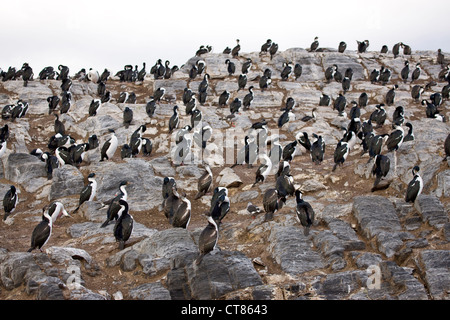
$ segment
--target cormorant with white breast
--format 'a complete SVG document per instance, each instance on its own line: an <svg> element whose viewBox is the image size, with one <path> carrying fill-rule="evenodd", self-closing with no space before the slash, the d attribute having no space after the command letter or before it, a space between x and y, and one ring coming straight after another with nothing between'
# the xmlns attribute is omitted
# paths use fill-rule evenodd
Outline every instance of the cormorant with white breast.
<svg viewBox="0 0 450 320"><path fill-rule="evenodd" d="M216 248L218 240L219 234L218 228L217 224L211 216L207 216L208 224L201 233L199 237L198 243L200 254L195 260L195 265L199 265L203 259L205 255L212 251Z"/></svg>
<svg viewBox="0 0 450 320"><path fill-rule="evenodd" d="M198 192L194 199L196 200L200 198L207 193L212 189L212 185L213 177L211 169L208 163L204 162L203 163L203 164L205 171L199 179L198 182L197 186Z"/></svg>
<svg viewBox="0 0 450 320"><path fill-rule="evenodd" d="M180 195L180 201L181 203L179 204L170 221L169 221L171 225L175 228L182 228L187 229L188 226L191 218L191 203L189 199L187 199L185 195Z"/></svg>
<svg viewBox="0 0 450 320"><path fill-rule="evenodd" d="M129 206L126 200L119 200L119 204L121 208L118 213L119 218L117 220L113 230L114 235L117 242L119 242L119 250L123 250L126 242L130 238L133 228L133 222L134 222L133 218L129 212Z"/></svg>
<svg viewBox="0 0 450 320"><path fill-rule="evenodd" d="M265 213L265 217L264 221L268 221L273 220L273 217L276 211L280 210L282 208L284 200L279 196L277 189L273 188L268 188L264 194L263 199L263 206Z"/></svg>
<svg viewBox="0 0 450 320"><path fill-rule="evenodd" d="M263 160L258 168L256 172L256 176L255 181L253 185L254 186L259 182L264 182L268 175L272 169L272 162L270 158L265 154L263 154L259 157Z"/></svg>
<svg viewBox="0 0 450 320"><path fill-rule="evenodd" d="M287 62L283 63L283 69L281 73L281 80L283 81L287 81L289 77L293 70L291 63L292 62L286 63Z"/></svg>
<svg viewBox="0 0 450 320"><path fill-rule="evenodd" d="M409 76L410 69L409 68L409 61L406 60L404 63L404 66L402 70L401 71L401 77L404 82L405 83L406 83Z"/></svg>
<svg viewBox="0 0 450 320"><path fill-rule="evenodd" d="M106 219L100 227L102 228L107 226L108 225L110 221L119 219L118 218L118 213L120 209L119 200L123 200L128 201L128 194L126 189L127 185L130 185L131 183L125 180L120 182L119 189L119 193L113 198L109 204L107 212L107 217Z"/></svg>
<svg viewBox="0 0 450 320"><path fill-rule="evenodd" d="M231 76L235 73L236 67L235 63L230 60L231 59L226 59L225 63L227 66L228 75Z"/></svg>
<svg viewBox="0 0 450 320"><path fill-rule="evenodd" d="M111 133L111 137L103 144L101 151L101 157L100 161L102 161L112 159L116 150L118 146L118 140L113 129L112 129L107 130Z"/></svg>
<svg viewBox="0 0 450 320"><path fill-rule="evenodd" d="M318 37L316 36L310 46L310 52L314 52L318 49L319 45Z"/></svg>
<svg viewBox="0 0 450 320"><path fill-rule="evenodd" d="M173 114L169 120L169 134L170 132L171 134L174 129L178 128L179 121L179 117L178 110L179 108L176 104L173 108Z"/></svg>
<svg viewBox="0 0 450 320"><path fill-rule="evenodd" d="M82 204L87 201L93 201L96 195L97 187L97 183L95 179L95 173L90 173L88 176L87 181L88 179L88 184L84 187L80 193L79 201L78 206L74 211L73 213L76 213L79 209Z"/></svg>
<svg viewBox="0 0 450 320"><path fill-rule="evenodd" d="M100 108L102 103L100 99L92 99L92 100L89 107L89 116L95 116Z"/></svg>
<svg viewBox="0 0 450 320"><path fill-rule="evenodd" d="M6 220L8 216L14 212L16 208L18 201L18 196L16 188L14 185L11 185L9 190L5 193L3 200L3 204L4 212L3 220Z"/></svg>
<svg viewBox="0 0 450 320"><path fill-rule="evenodd" d="M299 221L304 228L304 235L307 236L309 235L309 231L311 226L313 225L315 217L315 213L314 210L309 202L303 200L302 197L302 193L298 188L295 192L297 206L296 204L296 214Z"/></svg>
<svg viewBox="0 0 450 320"><path fill-rule="evenodd" d="M420 168L419 166L415 166L412 170L413 178L409 183L407 187L405 198L405 201L414 203L416 199L421 193L423 189L424 184L422 179L418 172L419 172Z"/></svg>
<svg viewBox="0 0 450 320"><path fill-rule="evenodd" d="M252 102L254 98L253 89L255 87L251 86L248 89L249 93L246 95L244 97L242 104L244 108L244 110L248 110L251 105Z"/></svg>
<svg viewBox="0 0 450 320"><path fill-rule="evenodd" d="M395 90L398 89L398 85L396 83L387 93L385 99L386 105L388 105L389 106L394 104L394 101L396 93Z"/></svg>
<svg viewBox="0 0 450 320"><path fill-rule="evenodd" d="M58 218L62 216L71 217L65 209L63 203L62 203L59 201L53 201L48 207L48 213L52 220L53 225L54 224Z"/></svg>
<svg viewBox="0 0 450 320"><path fill-rule="evenodd" d="M412 74L411 79L411 83L418 79L419 79L421 72L421 66L420 62L418 63L417 63L415 68Z"/></svg>
<svg viewBox="0 0 450 320"><path fill-rule="evenodd" d="M230 94L231 93L226 90L225 89L219 97L219 99L218 103L219 107L227 106Z"/></svg>
<svg viewBox="0 0 450 320"><path fill-rule="evenodd" d="M48 211L44 210L43 217L42 215L42 220L33 230L31 237L31 243L30 247L27 252L31 252L37 248L42 252L42 248L49 240L51 236L53 227L52 218L49 216Z"/></svg>

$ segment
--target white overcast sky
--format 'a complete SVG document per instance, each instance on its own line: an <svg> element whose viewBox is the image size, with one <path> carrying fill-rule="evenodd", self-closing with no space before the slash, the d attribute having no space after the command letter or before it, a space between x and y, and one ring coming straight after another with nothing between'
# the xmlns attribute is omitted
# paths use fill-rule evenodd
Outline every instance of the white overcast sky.
<svg viewBox="0 0 450 320"><path fill-rule="evenodd" d="M439 48L450 53L450 29L448 25L450 1L442 0L413 0L409 1L387 0L322 0L298 1L290 0L224 0L166 0L162 1L116 0L13 0L2 1L0 25L0 68L6 70L10 65L19 69L24 62L29 62L36 76L44 66L68 65L71 75L83 68L93 68L103 72L104 67L116 72L128 64L142 66L142 62L147 62L147 70L159 59L170 60L172 65L180 66L193 56L200 45L211 45L214 52L222 52L225 47L233 47L240 38L241 52L259 51L262 44L269 38L278 43L280 51L295 47L308 48L315 36L319 37L320 46L336 48L340 41L347 41L347 50L356 50L356 40L370 40L369 51L379 51L384 43L391 49L394 44L401 41L411 46L413 50L430 50L435 51Z"/></svg>

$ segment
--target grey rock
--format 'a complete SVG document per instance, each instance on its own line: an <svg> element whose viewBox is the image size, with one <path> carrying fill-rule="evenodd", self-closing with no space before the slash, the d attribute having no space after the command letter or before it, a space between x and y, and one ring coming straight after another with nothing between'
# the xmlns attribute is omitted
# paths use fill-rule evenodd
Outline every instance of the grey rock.
<svg viewBox="0 0 450 320"><path fill-rule="evenodd" d="M428 223L433 227L438 230L442 228L449 220L445 209L440 201L437 197L429 195L425 195L421 194L415 201L415 206L416 208L422 216L423 220Z"/></svg>
<svg viewBox="0 0 450 320"><path fill-rule="evenodd" d="M53 200L68 196L79 195L85 184L83 175L77 168L71 165L64 165L61 167L57 168L53 171L53 175L51 187L50 192L50 200Z"/></svg>
<svg viewBox="0 0 450 320"><path fill-rule="evenodd" d="M65 288L65 284L62 281L62 280L56 277L48 277L45 282L39 285L39 287L37 291L37 300L65 300L63 289Z"/></svg>
<svg viewBox="0 0 450 320"><path fill-rule="evenodd" d="M143 300L171 300L170 291L162 285L160 281L156 282L142 284L135 288L129 290L129 295L132 299Z"/></svg>
<svg viewBox="0 0 450 320"><path fill-rule="evenodd" d="M332 232L343 244L346 251L353 250L364 250L366 247L365 242L359 239L355 231L350 224L345 221L338 219L331 219L327 221L328 226Z"/></svg>
<svg viewBox="0 0 450 320"><path fill-rule="evenodd" d="M381 252L385 253L387 257L391 257L402 247L403 243L399 234L402 229L400 222L395 209L391 201L381 196L359 196L354 198L353 207L353 213L356 218L365 237L369 239L376 238L376 245Z"/></svg>
<svg viewBox="0 0 450 320"><path fill-rule="evenodd" d="M186 229L178 228L173 228L155 232L143 240L126 249L121 251L107 259L107 263L110 267L120 264L124 255L130 250L136 251L137 255L133 254L136 260L138 260L145 274L154 275L167 271L174 267L183 266L190 262L198 256L198 249L190 234Z"/></svg>
<svg viewBox="0 0 450 320"><path fill-rule="evenodd" d="M235 173L233 169L226 167L221 171L215 181L219 184L217 185L221 187L233 188L241 186L243 182L242 181L239 176Z"/></svg>
<svg viewBox="0 0 450 320"><path fill-rule="evenodd" d="M365 286L368 277L366 272L357 270L353 270L351 271L346 271L337 273L329 274L313 284L313 287L318 295L323 296L327 299L331 300L344 299L351 295L353 293L359 291L361 287Z"/></svg>
<svg viewBox="0 0 450 320"><path fill-rule="evenodd" d="M250 287L263 285L262 281L250 260L241 252L216 251L211 254L206 255L200 264L196 265L192 263L180 268L175 268L170 271L167 276L167 280L169 290L173 299L187 299L204 300L217 299L231 292L241 289Z"/></svg>
<svg viewBox="0 0 450 320"><path fill-rule="evenodd" d="M416 264L418 267L426 284L432 298L435 299L442 299L449 300L450 284L450 251L446 250L425 250L420 252L416 260Z"/></svg>
<svg viewBox="0 0 450 320"><path fill-rule="evenodd" d="M286 273L296 275L304 273L313 270L325 268L325 263L319 253L312 249L312 243L310 239L304 236L303 230L297 227L290 227L274 226L268 238L269 245L267 249L276 263L280 265L281 269Z"/></svg>
<svg viewBox="0 0 450 320"><path fill-rule="evenodd" d="M393 261L384 261L379 264L383 280L388 282L394 291L394 295L398 297L398 299L403 300L427 300L428 298L426 291L422 283L415 278L408 269L403 268L399 266Z"/></svg>
<svg viewBox="0 0 450 320"><path fill-rule="evenodd" d="M345 249L343 243L329 230L325 230L319 232L313 236L313 240L315 247L317 247L323 255L326 260L331 267L333 271L337 271L345 268L346 264L344 257L344 251Z"/></svg>
<svg viewBox="0 0 450 320"><path fill-rule="evenodd" d="M364 253L358 252L352 252L353 255L352 258L355 262L357 267L361 269L366 269L370 266L378 266L382 259L381 255L379 254L368 252L362 252Z"/></svg>
<svg viewBox="0 0 450 320"><path fill-rule="evenodd" d="M34 192L44 184L47 180L47 176L45 168L45 163L41 161L35 156L25 153L11 153L8 157L5 167L5 177L6 179L19 184L23 186L27 192Z"/></svg>
<svg viewBox="0 0 450 320"><path fill-rule="evenodd" d="M97 200L106 201L114 197L119 190L119 186L122 181L127 180L133 184L127 186L128 200L130 207L130 211L141 211L151 209L160 205L163 199L161 191L163 179L155 176L152 167L146 160L138 158L126 158L124 163L104 162L100 165L93 166L92 170L96 173L98 186L97 193Z"/></svg>
<svg viewBox="0 0 450 320"><path fill-rule="evenodd" d="M74 259L79 260L83 260L90 264L93 260L90 254L86 251L82 249L70 247L61 247L53 246L45 250L46 252L52 260L56 261L59 264L68 263L66 262Z"/></svg>

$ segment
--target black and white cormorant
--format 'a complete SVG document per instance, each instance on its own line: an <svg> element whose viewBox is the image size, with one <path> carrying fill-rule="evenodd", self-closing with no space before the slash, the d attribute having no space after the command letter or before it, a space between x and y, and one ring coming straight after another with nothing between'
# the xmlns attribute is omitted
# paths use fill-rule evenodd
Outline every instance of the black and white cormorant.
<svg viewBox="0 0 450 320"><path fill-rule="evenodd" d="M310 115L306 115L300 119L302 120L300 121L307 122L311 120L314 120L315 122L316 118L316 114L317 108L315 107L312 109L311 116Z"/></svg>
<svg viewBox="0 0 450 320"><path fill-rule="evenodd" d="M392 151L397 151L400 146L402 145L404 137L404 131L402 127L397 125L394 125L394 129L389 135L386 141L386 146L389 152Z"/></svg>
<svg viewBox="0 0 450 320"><path fill-rule="evenodd" d="M153 117L156 110L156 101L155 101L152 96L148 102L147 102L145 110L146 110L147 115L151 118Z"/></svg>
<svg viewBox="0 0 450 320"><path fill-rule="evenodd" d="M277 189L273 188L270 188L265 191L263 198L263 206L265 213L265 221L268 221L273 220L273 217L276 212L282 208L283 204L283 200L279 195Z"/></svg>
<svg viewBox="0 0 450 320"><path fill-rule="evenodd" d="M269 50L270 57L271 61L277 52L279 47L278 44L273 42Z"/></svg>
<svg viewBox="0 0 450 320"><path fill-rule="evenodd" d="M404 137L403 142L405 142L415 140L415 138L413 130L413 125L409 122L408 121L405 125L407 128L408 126L408 131L406 135Z"/></svg>
<svg viewBox="0 0 450 320"><path fill-rule="evenodd" d="M383 177L386 177L389 172L390 168L390 161L389 157L386 156L381 154L377 154L379 155L376 155L375 162L372 168L372 175L376 176L375 177L375 181L371 190L373 192L378 189L377 188L380 182Z"/></svg>
<svg viewBox="0 0 450 320"><path fill-rule="evenodd" d="M118 201L121 208L118 213L119 217L116 222L113 231L113 233L117 242L119 242L119 250L123 250L125 246L125 242L129 239L133 230L133 226L134 222L133 218L129 212L129 206L127 201L122 199Z"/></svg>
<svg viewBox="0 0 450 320"><path fill-rule="evenodd" d="M242 105L242 101L237 97L230 103L229 109L230 107L230 113L233 114L238 113Z"/></svg>
<svg viewBox="0 0 450 320"><path fill-rule="evenodd" d="M120 182L119 187L119 191L117 195L113 198L109 204L108 209L106 212L106 219L100 227L100 228L104 228L108 225L110 221L117 220L118 216L119 217L118 213L120 209L119 200L123 200L128 201L128 193L126 187L131 183L125 180Z"/></svg>
<svg viewBox="0 0 450 320"><path fill-rule="evenodd" d="M416 199L421 193L423 189L424 184L422 179L418 172L419 172L420 168L419 166L415 166L412 170L413 178L409 183L407 187L405 198L405 201L414 203Z"/></svg>
<svg viewBox="0 0 450 320"><path fill-rule="evenodd" d="M395 100L396 91L394 90L398 89L398 85L396 83L387 93L385 97L386 106L387 105L389 106L394 104L394 98Z"/></svg>
<svg viewBox="0 0 450 320"><path fill-rule="evenodd" d="M88 184L84 187L80 193L78 205L76 209L75 209L73 213L76 213L79 209L82 204L87 201L93 201L96 195L97 189L97 183L95 179L95 173L90 173L88 176L87 181L88 179Z"/></svg>
<svg viewBox="0 0 450 320"><path fill-rule="evenodd" d="M319 45L318 37L316 36L310 46L310 52L314 52L318 49Z"/></svg>
<svg viewBox="0 0 450 320"><path fill-rule="evenodd" d="M421 66L420 62L418 63L417 63L415 68L412 73L411 78L411 83L419 79L421 72Z"/></svg>
<svg viewBox="0 0 450 320"><path fill-rule="evenodd" d="M206 217L208 221L208 225L204 228L199 237L198 243L200 254L195 260L195 264L198 265L200 264L206 254L210 253L212 251L216 248L219 236L219 232L217 224L211 216Z"/></svg>
<svg viewBox="0 0 450 320"><path fill-rule="evenodd" d="M365 53L369 46L369 40L365 40L361 42L357 40L357 47L358 53Z"/></svg>
<svg viewBox="0 0 450 320"><path fill-rule="evenodd" d="M66 210L62 202L58 201L53 201L48 207L48 213L52 220L53 225L54 224L58 218L63 216L67 217L71 217Z"/></svg>
<svg viewBox="0 0 450 320"><path fill-rule="evenodd" d="M251 58L247 58L247 60L243 63L241 68L242 74L247 74L250 70L250 69L252 66L252 60Z"/></svg>
<svg viewBox="0 0 450 320"><path fill-rule="evenodd" d="M227 71L229 76L231 76L235 73L236 69L236 67L235 63L230 60L231 59L226 59L225 63L227 66Z"/></svg>
<svg viewBox="0 0 450 320"><path fill-rule="evenodd" d="M230 92L226 90L225 89L219 97L218 103L219 107L222 107L227 106L229 98L230 98Z"/></svg>
<svg viewBox="0 0 450 320"><path fill-rule="evenodd" d="M246 74L240 74L238 78L238 88L237 92L238 91L242 89L244 89L247 84L248 79Z"/></svg>
<svg viewBox="0 0 450 320"><path fill-rule="evenodd" d="M294 180L293 176L289 173L288 172L287 174L285 169L276 179L275 187L278 193L278 196L283 199L284 202L288 196L290 196L294 195L295 191Z"/></svg>
<svg viewBox="0 0 450 320"><path fill-rule="evenodd" d="M333 108L333 109L338 111L339 116L345 116L345 109L347 105L347 100L345 96L340 93L339 94L334 103Z"/></svg>
<svg viewBox="0 0 450 320"><path fill-rule="evenodd" d="M198 192L194 199L196 200L200 198L211 190L212 188L213 175L210 167L208 163L204 162L203 165L205 171L199 179L198 181L197 188Z"/></svg>
<svg viewBox="0 0 450 320"><path fill-rule="evenodd" d="M210 214L210 215L216 223L218 227L219 226L220 226L223 220L230 210L230 200L229 198L225 193L221 194L217 197L213 207L211 207Z"/></svg>
<svg viewBox="0 0 450 320"><path fill-rule="evenodd" d="M394 109L393 118L393 124L400 125L401 125L404 123L405 117L404 107L402 106L397 106L395 110Z"/></svg>
<svg viewBox="0 0 450 320"><path fill-rule="evenodd" d="M235 58L239 56L239 54L241 47L239 43L240 43L240 40L238 39L236 39L236 43L237 43L235 47L234 46L232 50L231 51L231 56Z"/></svg>
<svg viewBox="0 0 450 320"><path fill-rule="evenodd" d="M248 89L249 93L245 95L243 99L242 104L244 108L244 110L248 110L249 109L254 98L253 88L255 87L251 86Z"/></svg>
<svg viewBox="0 0 450 320"><path fill-rule="evenodd" d="M321 94L319 101L319 106L329 106L331 102L331 97L329 95L325 94Z"/></svg>
<svg viewBox="0 0 450 320"><path fill-rule="evenodd" d="M102 161L112 159L116 150L117 150L118 144L118 140L113 129L112 129L107 130L111 133L111 137L107 140L106 140L101 149L101 157L100 161Z"/></svg>
<svg viewBox="0 0 450 320"><path fill-rule="evenodd" d="M292 161L295 155L297 148L298 141L296 140L293 141L285 145L282 151L282 157L283 161L288 161L288 162Z"/></svg>
<svg viewBox="0 0 450 320"><path fill-rule="evenodd" d="M27 252L31 252L37 248L42 252L42 248L49 240L51 236L53 226L52 219L49 215L47 210L44 210L41 222L34 228L31 237L31 245Z"/></svg>
<svg viewBox="0 0 450 320"><path fill-rule="evenodd" d="M347 46L346 42L342 41L339 44L338 48L338 52L341 53L342 53L346 50Z"/></svg>
<svg viewBox="0 0 450 320"><path fill-rule="evenodd" d="M340 140L336 146L334 153L334 165L332 171L336 171L337 166L342 165L345 161L347 157L350 152L350 148L348 143L342 140Z"/></svg>
<svg viewBox="0 0 450 320"><path fill-rule="evenodd" d="M324 141L322 136L318 136L315 134L313 134L314 138L316 138L316 139L311 145L310 153L311 157L313 163L317 164L321 164L324 158L325 149L326 145Z"/></svg>
<svg viewBox="0 0 450 320"><path fill-rule="evenodd" d="M372 124L376 124L376 128L379 128L383 126L387 117L387 113L385 109L384 108L384 104L377 104L376 106L376 110L373 111L369 117L372 123Z"/></svg>
<svg viewBox="0 0 450 320"><path fill-rule="evenodd" d="M160 88L157 88L153 94L153 98L156 102L160 102L163 97L164 97L166 89L162 87L158 87Z"/></svg>
<svg viewBox="0 0 450 320"><path fill-rule="evenodd" d="M97 113L100 108L102 104L101 100L99 99L92 99L88 110L89 116L93 116L97 115Z"/></svg>
<svg viewBox="0 0 450 320"><path fill-rule="evenodd" d="M59 118L58 114L54 113L55 118L54 125L54 130L55 134L58 134L65 135L65 127L63 122L59 120Z"/></svg>
<svg viewBox="0 0 450 320"><path fill-rule="evenodd" d="M48 114L50 115L50 114L56 110L60 102L60 98L59 97L55 95L56 96L49 96L47 99L49 110Z"/></svg>
<svg viewBox="0 0 450 320"><path fill-rule="evenodd" d="M253 186L260 182L264 182L270 172L271 172L272 168L272 162L270 158L265 154L260 155L261 163L256 172L255 182L254 182Z"/></svg>
<svg viewBox="0 0 450 320"><path fill-rule="evenodd" d="M3 200L3 204L4 212L3 220L6 220L8 216L14 212L17 206L18 200L18 196L16 187L13 185L11 185L9 190L5 193Z"/></svg>
<svg viewBox="0 0 450 320"><path fill-rule="evenodd" d="M256 160L258 152L258 147L256 143L254 142L249 142L250 138L249 136L245 136L244 141L244 146L238 151L236 162L230 167L233 168L237 165L240 165L247 164L248 167L251 167Z"/></svg>
<svg viewBox="0 0 450 320"><path fill-rule="evenodd" d="M404 67L402 69L400 73L402 79L404 83L406 83L408 79L410 70L409 67L409 61L406 60L404 63Z"/></svg>
<svg viewBox="0 0 450 320"><path fill-rule="evenodd" d="M285 62L284 62L283 65L283 70L281 72L281 79L282 81L286 81L290 78L289 77L293 70L293 68L290 61L289 63Z"/></svg>
<svg viewBox="0 0 450 320"><path fill-rule="evenodd" d="M178 129L179 121L179 114L178 110L179 108L176 104L173 108L173 114L169 120L169 133L172 133L177 127Z"/></svg>
<svg viewBox="0 0 450 320"><path fill-rule="evenodd" d="M191 218L191 204L190 200L185 197L185 195L180 195L180 202L175 211L170 221L169 221L171 225L175 228L182 228L187 229L188 226Z"/></svg>
<svg viewBox="0 0 450 320"><path fill-rule="evenodd" d="M270 48L272 44L272 40L271 39L267 39L265 43L261 46L261 49L259 53L260 55L266 53L267 53Z"/></svg>
<svg viewBox="0 0 450 320"><path fill-rule="evenodd" d="M311 226L313 225L315 218L315 212L310 203L302 199L302 193L298 188L295 192L297 206L296 204L296 214L297 218L301 224L304 228L304 234L305 236L309 235L309 231Z"/></svg>

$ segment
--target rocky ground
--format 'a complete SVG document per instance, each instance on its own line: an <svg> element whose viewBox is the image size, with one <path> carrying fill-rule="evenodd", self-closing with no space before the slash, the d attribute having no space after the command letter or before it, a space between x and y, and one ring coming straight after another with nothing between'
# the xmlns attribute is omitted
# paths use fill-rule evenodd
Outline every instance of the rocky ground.
<svg viewBox="0 0 450 320"><path fill-rule="evenodd" d="M15 212L0 224L0 299L355 299L448 299L450 290L449 211L450 170L448 161L444 161L444 140L450 132L449 124L425 117L425 107L410 97L412 85L437 82L421 95L427 100L433 92L440 92L447 83L437 79L442 66L436 63L436 52L425 51L397 57L373 51L362 54L352 51L340 53L332 49L313 53L294 47L272 57L257 53L241 53L237 59L223 53L209 53L189 59L170 79L154 79L149 73L143 82L121 82L113 76L105 84L114 99L102 105L95 117L88 117L89 104L97 95L97 84L89 81L72 80L73 103L68 113L60 115L68 133L79 143L85 142L94 133L100 138L100 147L109 136L108 129L114 129L119 140L119 148L112 159L100 163L100 148L90 150L80 167L65 165L55 170L52 180L47 179L43 162L29 153L37 147L47 152L55 118L48 110L47 97L61 94L61 81L36 79L24 87L21 80L0 82L0 105L15 104L19 98L29 103L29 110L25 116L14 121L2 120L1 126L8 124L11 134L0 170L2 198L12 183L19 191L19 203ZM180 107L180 128L191 122L181 98L186 86L196 93L204 74L189 80L188 72L198 59L204 59L210 79L206 103L198 107L215 132L210 145L220 146L225 137L235 134L238 149L253 122L267 119L270 139L278 135L283 146L292 141L301 132L321 134L327 144L324 161L319 165L313 164L308 152L301 146L290 164L294 180L316 212L316 220L307 237L295 214L295 197L289 197L285 206L276 213L273 221L265 222L263 213L254 218L245 211L249 201L261 208L264 191L276 184L272 173L265 182L253 186L257 165L231 167L221 157L223 149L207 149L203 157L211 164L215 186L228 186L231 208L220 229L219 250L207 256L197 268L191 263L198 255L197 240L206 223L211 193L195 201L197 181L205 169L197 162L173 165L171 154L174 138L168 131L168 122L175 104ZM361 120L367 120L377 104L384 103L387 91L398 83L394 105L386 106L388 117L377 133L389 133L392 129L392 114L399 104L405 107L405 121L413 124L415 140L404 143L395 154L384 151L396 165L383 182L388 188L371 193L374 177L370 174L373 164L358 142L343 165L332 173L334 149L350 119L333 111L333 104L343 86L336 81L325 82L325 69L334 64L343 72L350 67L354 72L350 90L344 94L348 102L355 100L365 91L369 97L368 105L361 109ZM99 227L106 217L107 202L118 190L119 182L125 179L133 183L128 187L130 211L135 221L135 228L124 250L119 250L112 233L113 223L103 229ZM175 177L179 190L186 193L192 204L192 219L187 229L172 228L160 208L162 179L167 176ZM41 218L43 207L56 200L61 201L72 216L57 219L52 235L43 252L27 253L32 231ZM152 155L121 159L120 148L141 124L147 124L145 135L153 142ZM217 106L219 96L225 89L231 92L229 103L236 97L243 99L250 85L254 85L254 99L250 108L229 119L230 108ZM423 192L413 205L404 202L405 191L414 165L419 165L424 182ZM98 185L97 199L83 204L77 213L72 214L89 172L95 172ZM400 74L406 59L412 67L421 62L421 75L414 83L401 81ZM284 62L301 63L304 73L297 79L282 80L280 75ZM279 130L277 121L288 97L295 98L294 118ZM392 69L392 78L387 84L371 83L368 79L371 71L382 66ZM152 119L146 114L145 107L151 96L161 86L167 90ZM253 59L246 88L238 91L237 80L242 64L248 58ZM272 69L272 84L263 92L259 86L259 79L266 68ZM136 93L136 104L118 103L119 94L124 91ZM123 124L123 110L127 105L134 111L134 120L127 129ZM333 98L330 106L318 106L323 92ZM317 106L317 119L307 122L300 120ZM236 73L228 76L226 58L236 63ZM441 113L449 117L449 101L444 99L440 107Z"/></svg>

